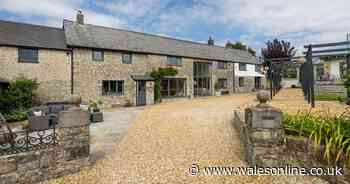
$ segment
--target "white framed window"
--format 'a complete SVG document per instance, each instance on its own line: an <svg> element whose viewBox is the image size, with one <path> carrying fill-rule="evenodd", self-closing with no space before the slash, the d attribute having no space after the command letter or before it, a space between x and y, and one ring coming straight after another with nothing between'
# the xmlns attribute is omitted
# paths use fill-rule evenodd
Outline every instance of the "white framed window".
<svg viewBox="0 0 350 184"><path fill-rule="evenodd" d="M102 95L105 96L120 96L124 95L124 81L122 80L103 80L102 83Z"/></svg>

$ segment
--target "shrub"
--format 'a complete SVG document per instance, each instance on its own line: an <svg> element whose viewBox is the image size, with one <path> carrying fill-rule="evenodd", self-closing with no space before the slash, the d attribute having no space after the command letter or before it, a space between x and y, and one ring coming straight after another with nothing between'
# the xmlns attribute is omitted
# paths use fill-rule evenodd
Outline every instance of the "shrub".
<svg viewBox="0 0 350 184"><path fill-rule="evenodd" d="M316 151L322 151L325 160L326 160L330 163L331 161L335 162L348 160L350 165L350 122L349 111L343 114L338 116L314 116L309 113L307 114L288 115L284 115L283 123L287 134L292 135L297 135L305 137L309 137L313 141L315 145ZM324 150L320 150L321 145L324 145Z"/></svg>
<svg viewBox="0 0 350 184"><path fill-rule="evenodd" d="M8 121L12 121L23 120L26 118L25 114L27 110L33 106L33 100L35 95L35 91L38 87L38 82L37 84L36 80L27 79L23 77L18 77L15 81L11 82L9 87L0 91L0 112L5 116Z"/></svg>

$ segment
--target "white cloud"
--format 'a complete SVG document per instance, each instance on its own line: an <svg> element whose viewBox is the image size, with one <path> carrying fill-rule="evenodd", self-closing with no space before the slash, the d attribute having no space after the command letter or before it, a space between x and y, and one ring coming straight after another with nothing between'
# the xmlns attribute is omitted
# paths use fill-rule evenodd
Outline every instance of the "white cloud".
<svg viewBox="0 0 350 184"><path fill-rule="evenodd" d="M62 0L58 1L46 0L25 0L27 1L19 0L2 0L0 3L0 11L3 11L11 13L22 18L32 20L31 23L35 23L48 25L55 26L62 26L62 20L64 19L75 20L76 11L81 7L85 0ZM83 9L86 18L85 19L87 23L109 26L118 27L123 26L123 21L114 16ZM36 17L41 17L38 19L34 18Z"/></svg>
<svg viewBox="0 0 350 184"><path fill-rule="evenodd" d="M125 0L119 1L121 0L115 0L117 1L107 2L102 2L100 1L96 2L96 4L103 7L110 12L116 14L123 14L137 18L144 16L161 8L161 0Z"/></svg>
<svg viewBox="0 0 350 184"><path fill-rule="evenodd" d="M350 5L350 1L346 0L334 0L330 2L329 0L295 0L291 1L283 0L266 1L260 0L251 0L247 1L239 0L218 0L211 6L216 6L222 13L219 15L222 22L234 29L238 26L243 26L248 35L258 35L270 39L277 37L289 40L299 47L301 45L318 42L339 41L344 41L346 33L350 31L350 15L348 12L348 8Z"/></svg>

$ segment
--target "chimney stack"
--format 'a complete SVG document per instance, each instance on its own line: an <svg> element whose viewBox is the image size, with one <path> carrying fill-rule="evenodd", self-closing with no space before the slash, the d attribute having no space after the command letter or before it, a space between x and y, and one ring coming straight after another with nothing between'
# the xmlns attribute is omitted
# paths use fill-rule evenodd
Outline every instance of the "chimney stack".
<svg viewBox="0 0 350 184"><path fill-rule="evenodd" d="M210 35L208 42L208 46L209 45L213 46L214 45L214 41Z"/></svg>
<svg viewBox="0 0 350 184"><path fill-rule="evenodd" d="M84 16L81 10L78 10L76 20L77 23L83 25L84 23Z"/></svg>

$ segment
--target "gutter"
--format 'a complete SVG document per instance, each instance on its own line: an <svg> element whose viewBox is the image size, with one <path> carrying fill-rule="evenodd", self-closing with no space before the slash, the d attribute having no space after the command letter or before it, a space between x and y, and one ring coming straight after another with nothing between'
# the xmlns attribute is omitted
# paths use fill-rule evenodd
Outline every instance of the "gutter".
<svg viewBox="0 0 350 184"><path fill-rule="evenodd" d="M71 54L71 95L75 94L74 93L74 62L73 51L73 47L70 52Z"/></svg>

